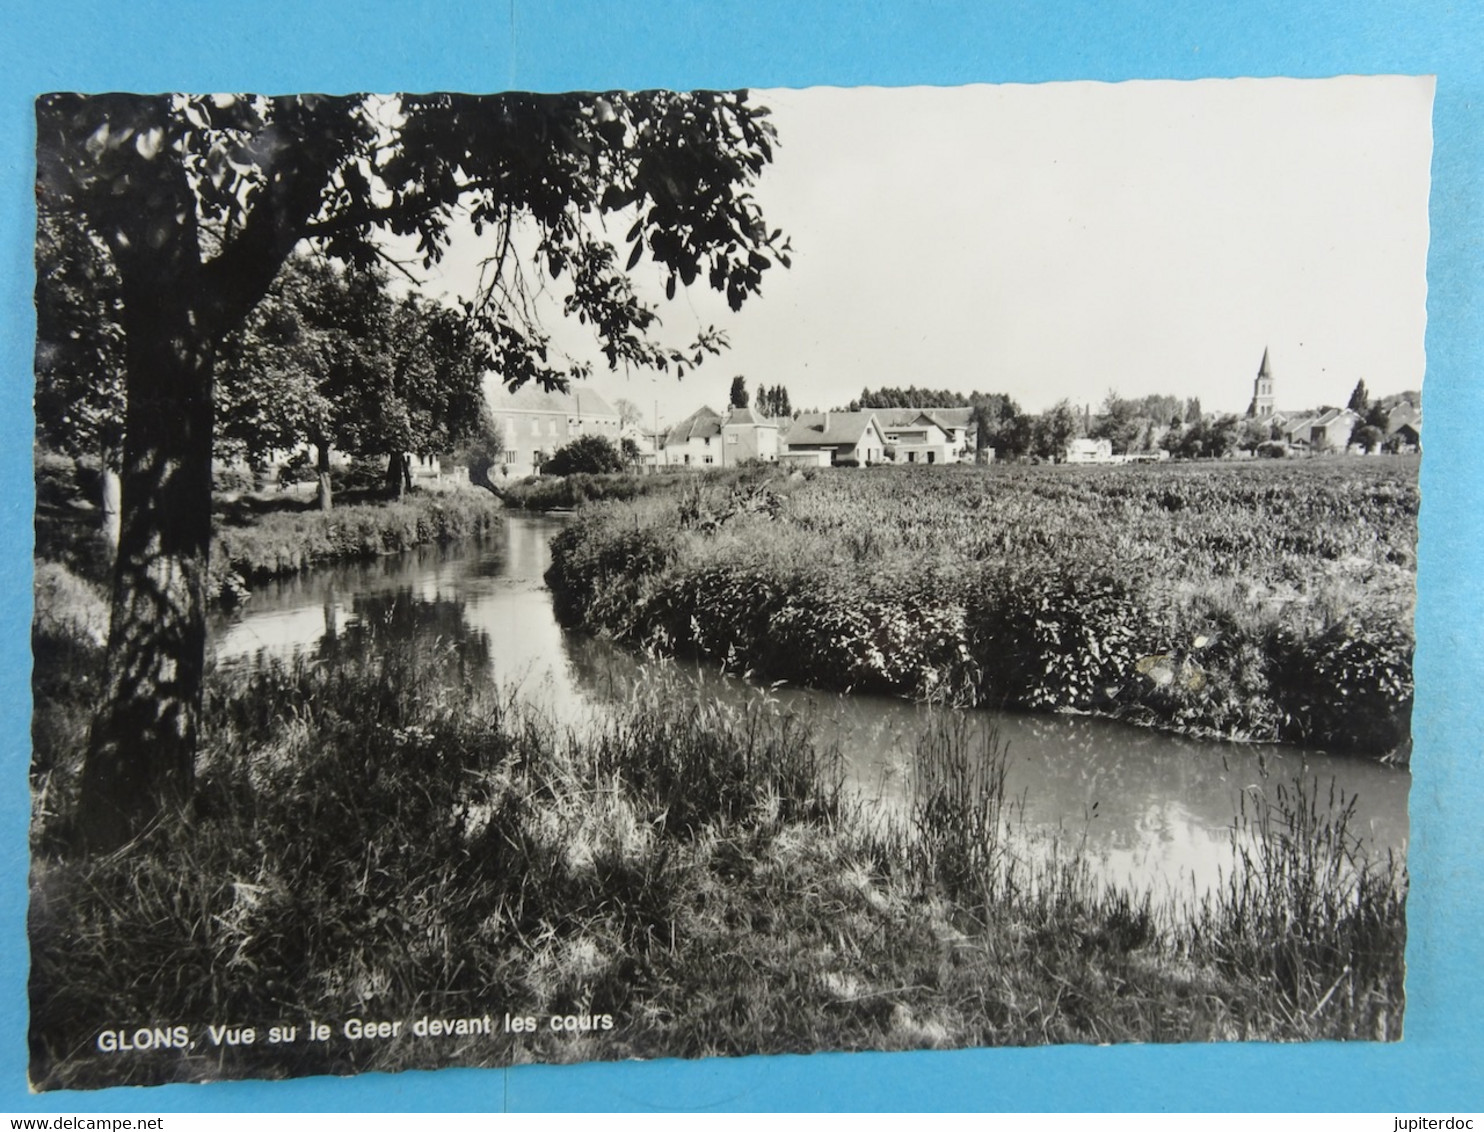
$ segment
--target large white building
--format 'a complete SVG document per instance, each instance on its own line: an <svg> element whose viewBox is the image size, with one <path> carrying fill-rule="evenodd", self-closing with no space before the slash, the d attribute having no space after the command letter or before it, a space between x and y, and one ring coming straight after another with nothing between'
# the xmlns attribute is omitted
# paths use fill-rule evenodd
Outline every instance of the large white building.
<svg viewBox="0 0 1484 1132"><path fill-rule="evenodd" d="M548 391L535 384L527 384L513 391L506 388L494 374L485 379L485 396L501 448L501 456L495 468L505 475L522 476L538 472L542 463L568 442L584 435L602 435L618 444L620 438L621 422L618 412L600 396L589 389L575 387L568 392Z"/></svg>

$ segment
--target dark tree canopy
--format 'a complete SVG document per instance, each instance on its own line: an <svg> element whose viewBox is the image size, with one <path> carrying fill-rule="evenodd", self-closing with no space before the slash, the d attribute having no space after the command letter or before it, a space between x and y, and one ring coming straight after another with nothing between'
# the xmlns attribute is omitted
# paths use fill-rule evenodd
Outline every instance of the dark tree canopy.
<svg viewBox="0 0 1484 1132"><path fill-rule="evenodd" d="M598 474L624 471L628 461L623 449L608 438L600 435L585 435L575 439L560 448L541 466L544 473L558 475L569 475L579 473Z"/></svg>
<svg viewBox="0 0 1484 1132"><path fill-rule="evenodd" d="M397 299L389 292L387 272L378 266L344 270L314 257L295 255L288 260L268 292L238 330L224 339L218 371L218 448L232 448L251 459L307 443L319 449L324 474L331 446L363 458L445 455L472 441L478 432L483 401L482 378L490 363L479 339L462 314L410 294Z"/></svg>
<svg viewBox="0 0 1484 1132"><path fill-rule="evenodd" d="M883 387L878 390L863 389L860 397L846 407L851 411L875 408L943 408L968 407L971 403L971 396L946 389L919 388L914 385L907 387Z"/></svg>
<svg viewBox="0 0 1484 1132"><path fill-rule="evenodd" d="M755 402L756 407L764 416L775 419L788 419L794 416L788 389L780 383L771 387L759 385Z"/></svg>
<svg viewBox="0 0 1484 1132"><path fill-rule="evenodd" d="M1064 399L1036 418L1033 433L1033 451L1043 458L1059 461L1064 460L1072 440L1077 438L1079 430L1079 415L1068 400Z"/></svg>
<svg viewBox="0 0 1484 1132"><path fill-rule="evenodd" d="M449 244L456 211L487 239L484 287L463 307L463 317L508 385L537 380L550 387L588 375L586 363L557 356L532 300L538 286L558 296L561 312L592 328L606 362L683 372L725 344L721 332L706 327L684 348L659 340L659 313L637 295L627 273L648 257L673 298L679 286L702 282L723 294L734 311L760 289L764 270L790 261L783 233L768 229L749 189L771 158L775 136L766 114L742 92L617 92L606 94L463 96L46 95L37 102L38 211L107 249L116 278L123 359L122 523L112 604L107 693L95 726L83 778L83 822L96 846L118 846L152 818L188 800L193 779L205 646L205 567L210 538L210 465L220 348L262 299L294 248L307 241L328 256L362 270L388 257L378 232L411 241L426 265L439 261Z"/></svg>
<svg viewBox="0 0 1484 1132"><path fill-rule="evenodd" d="M49 448L69 456L118 457L123 438L124 380L124 343L120 317L119 282L107 250L91 231L63 217L42 213L37 230L37 260L50 268L38 273L36 292L37 323L35 412L39 440Z"/></svg>

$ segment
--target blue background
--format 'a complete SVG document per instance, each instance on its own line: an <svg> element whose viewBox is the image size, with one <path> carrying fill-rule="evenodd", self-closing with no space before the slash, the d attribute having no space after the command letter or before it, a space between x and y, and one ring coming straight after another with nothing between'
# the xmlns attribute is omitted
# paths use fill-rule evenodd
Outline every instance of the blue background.
<svg viewBox="0 0 1484 1132"><path fill-rule="evenodd" d="M0 482L0 620L0 910L0 1109L44 1111L249 1109L844 1108L1407 1110L1479 1109L1484 1092L1479 1021L1484 1009L1480 905L1484 850L1477 691L1481 681L1481 480L1484 246L1484 4L1248 0L1217 4L1122 0L693 3L682 0L446 3L376 0L193 5L176 0L21 0L0 25ZM938 84L1254 76L1323 77L1351 73L1436 74L1419 603L1406 1036L1398 1045L1120 1047L839 1055L406 1074L28 1096L25 1080L26 867L31 507L32 198L34 96L47 90L360 91Z"/></svg>

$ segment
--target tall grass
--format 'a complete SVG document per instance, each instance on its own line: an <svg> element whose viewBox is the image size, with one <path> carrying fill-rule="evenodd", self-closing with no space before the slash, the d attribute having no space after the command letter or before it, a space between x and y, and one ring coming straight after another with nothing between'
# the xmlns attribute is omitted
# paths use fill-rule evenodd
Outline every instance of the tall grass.
<svg viewBox="0 0 1484 1132"><path fill-rule="evenodd" d="M782 476L762 484L692 479L670 491L585 508L554 542L550 581L563 620L648 649L698 655L775 680L1038 710L1090 712L1189 733L1259 741L1284 740L1375 754L1404 751L1410 726L1417 496L1414 461L1355 461L1190 468L877 469ZM759 490L769 493L768 508L746 505Z"/></svg>
<svg viewBox="0 0 1484 1132"><path fill-rule="evenodd" d="M1390 857L1384 862L1367 861L1360 838L1351 830L1357 799L1301 777L1290 783L1278 783L1271 794L1244 795L1233 833L1234 865L1221 888L1197 908L1196 923L1209 936L1216 961L1234 970L1258 970L1275 990L1274 1001L1299 1036L1400 1039L1404 994L1402 965L1397 961L1405 946L1405 881L1402 867Z"/></svg>
<svg viewBox="0 0 1484 1132"><path fill-rule="evenodd" d="M219 520L214 533L207 584L211 595L240 595L249 585L337 561L370 558L407 551L421 545L450 542L490 532L502 519L500 503L484 491L412 493L399 501L344 505L326 513L315 509L274 511L233 522Z"/></svg>
<svg viewBox="0 0 1484 1132"><path fill-rule="evenodd" d="M213 679L196 800L119 853L97 858L73 853L78 749L57 749L32 829L31 1075L39 1088L523 1061L1078 1041L1394 1036L1399 1015L1403 900L1398 872L1367 866L1312 792L1301 820L1256 819L1228 890L1191 908L1093 884L1075 852L1050 862L1021 850L1008 828L1002 748L970 749L962 732L943 726L923 737L916 802L904 825L887 826L841 792L839 760L764 695L742 710L668 699L645 687L605 720L570 733L490 686L487 668L465 650L447 644L395 647L377 657L267 663ZM340 1020L505 1015L612 1015L612 1031L352 1042L339 1035ZM206 1039L207 1024L304 1025L312 1019L337 1027L330 1041L215 1048ZM101 1029L187 1024L196 1048L103 1055L94 1043Z"/></svg>

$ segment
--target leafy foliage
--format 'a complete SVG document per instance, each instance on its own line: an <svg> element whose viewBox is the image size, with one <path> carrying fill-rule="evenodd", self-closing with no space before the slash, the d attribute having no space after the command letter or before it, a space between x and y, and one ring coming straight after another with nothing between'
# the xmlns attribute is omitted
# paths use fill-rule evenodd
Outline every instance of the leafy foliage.
<svg viewBox="0 0 1484 1132"><path fill-rule="evenodd" d="M250 456L303 443L330 445L365 458L409 451L424 456L448 453L473 439L478 431L483 403L481 380L489 361L466 322L457 312L408 294L398 301L388 291L385 269L341 271L329 263L293 256L243 326L225 341L219 371L222 413L218 431Z"/></svg>
<svg viewBox="0 0 1484 1132"><path fill-rule="evenodd" d="M1071 441L1079 436L1080 426L1078 414L1068 400L1063 399L1035 420L1033 435L1033 452L1044 459L1059 461L1065 459Z"/></svg>
<svg viewBox="0 0 1484 1132"><path fill-rule="evenodd" d="M581 473L593 475L620 472L628 465L621 449L606 437L594 434L581 436L571 441L556 451L542 466L542 472L553 475L566 475Z"/></svg>
<svg viewBox="0 0 1484 1132"><path fill-rule="evenodd" d="M39 439L51 450L75 457L108 457L117 462L123 439L124 385L124 348L119 282L106 246L93 233L69 220L43 211L38 218L36 259L38 266L36 294L37 327L35 412Z"/></svg>
<svg viewBox="0 0 1484 1132"><path fill-rule="evenodd" d="M793 416L793 409L787 388L780 383L771 387L759 386L757 391L756 404L760 412L766 417L777 420L787 420Z"/></svg>

